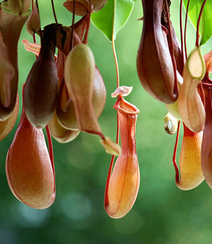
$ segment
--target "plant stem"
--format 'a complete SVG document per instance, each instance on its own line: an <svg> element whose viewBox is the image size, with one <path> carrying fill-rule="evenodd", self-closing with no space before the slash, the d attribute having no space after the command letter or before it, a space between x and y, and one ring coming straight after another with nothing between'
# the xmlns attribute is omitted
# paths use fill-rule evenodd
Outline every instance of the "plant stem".
<svg viewBox="0 0 212 244"><path fill-rule="evenodd" d="M90 23L91 13L91 9L88 14L87 23L87 27L83 41L83 43L87 44L88 42L88 35L90 27ZM90 10L91 8L91 3L90 5Z"/></svg>
<svg viewBox="0 0 212 244"><path fill-rule="evenodd" d="M39 15L39 19L40 19L40 26L41 26L41 18L40 18L40 11L39 10L38 0L35 0L36 6L37 7L38 15ZM39 34L41 38L41 29L39 30ZM41 28L41 27L40 27Z"/></svg>
<svg viewBox="0 0 212 244"><path fill-rule="evenodd" d="M177 149L179 138L180 124L180 120L178 123L178 126L176 138L174 149L172 161L173 165L175 169L176 174L175 178L176 182L179 182L179 171L178 166L176 162L176 157Z"/></svg>
<svg viewBox="0 0 212 244"><path fill-rule="evenodd" d="M52 141L51 134L49 130L48 126L44 127L46 128L47 138L48 146L49 150L49 154L51 162L54 175L55 175L54 163L54 159L53 146Z"/></svg>
<svg viewBox="0 0 212 244"><path fill-rule="evenodd" d="M54 5L54 1L52 0L51 0L52 8L53 13L56 24L58 23L57 19Z"/></svg>
<svg viewBox="0 0 212 244"><path fill-rule="evenodd" d="M76 1L74 0L73 3L73 9L72 22L71 37L71 45L70 43L71 50L73 47L73 38L74 34L72 33L74 33L74 29L75 15L75 5Z"/></svg>
<svg viewBox="0 0 212 244"><path fill-rule="evenodd" d="M112 41L112 47L114 59L115 63L116 73L117 89L120 85L119 78L119 68L117 56L116 54L115 43L114 38Z"/></svg>
<svg viewBox="0 0 212 244"><path fill-rule="evenodd" d="M180 3L180 30L181 44L182 59L182 63L184 64L185 63L184 56L185 52L184 54L184 48L183 33L182 18L182 10L183 0L181 0Z"/></svg>
<svg viewBox="0 0 212 244"><path fill-rule="evenodd" d="M198 19L197 24L196 39L196 46L197 48L200 44L199 43L199 30L200 22L203 12L204 7L206 2L206 0L204 0L204 1L201 7Z"/></svg>
<svg viewBox="0 0 212 244"><path fill-rule="evenodd" d="M190 0L188 0L186 11L185 25L184 30L184 41L185 55L185 56L187 60L187 45L186 36L187 28L188 16L188 12L189 8Z"/></svg>

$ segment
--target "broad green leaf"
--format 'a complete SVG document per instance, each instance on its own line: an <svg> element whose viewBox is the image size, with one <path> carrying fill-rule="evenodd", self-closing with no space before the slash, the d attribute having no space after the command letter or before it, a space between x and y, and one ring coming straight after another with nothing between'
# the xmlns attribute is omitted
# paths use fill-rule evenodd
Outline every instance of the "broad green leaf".
<svg viewBox="0 0 212 244"><path fill-rule="evenodd" d="M200 33L198 33L202 36L201 41L201 45L205 44L210 38L212 35L212 0L207 0L205 4L202 16L201 24L200 25ZM203 1L204 0L190 0L188 15L189 15L189 18L195 29L197 28L197 23L200 11ZM185 8L186 10L187 6L188 0L183 0Z"/></svg>
<svg viewBox="0 0 212 244"><path fill-rule="evenodd" d="M116 36L119 31L126 23L132 11L134 4L134 0L108 0L107 4L99 11L95 13L92 14L91 17L92 22L96 28L103 32L104 35L111 41L116 39Z"/></svg>

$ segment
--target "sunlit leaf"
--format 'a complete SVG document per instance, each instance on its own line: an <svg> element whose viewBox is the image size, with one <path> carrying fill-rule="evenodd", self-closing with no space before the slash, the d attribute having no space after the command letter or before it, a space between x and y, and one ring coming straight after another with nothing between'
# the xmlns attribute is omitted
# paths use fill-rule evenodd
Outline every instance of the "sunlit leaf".
<svg viewBox="0 0 212 244"><path fill-rule="evenodd" d="M92 14L91 18L94 25L96 27L101 31L102 31L105 36L111 41L116 39L116 36L119 31L126 23L132 11L134 5L134 1L132 0L108 0L108 1L104 8L101 10Z"/></svg>
<svg viewBox="0 0 212 244"><path fill-rule="evenodd" d="M207 0L205 4L202 16L202 20L200 26L200 32L199 32L202 37L201 40L201 45L205 44L210 38L212 35L212 14L211 16L212 8L212 0ZM197 23L200 11L203 1L204 0L190 0L188 15L189 15L189 18L195 29L197 28ZM183 0L185 8L187 7L188 0Z"/></svg>

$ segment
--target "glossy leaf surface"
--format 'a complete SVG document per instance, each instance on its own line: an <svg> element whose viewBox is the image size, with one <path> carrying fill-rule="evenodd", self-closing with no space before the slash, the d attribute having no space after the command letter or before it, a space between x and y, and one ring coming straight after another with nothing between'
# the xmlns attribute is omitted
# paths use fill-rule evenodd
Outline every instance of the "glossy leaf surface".
<svg viewBox="0 0 212 244"><path fill-rule="evenodd" d="M201 45L205 44L210 38L212 35L212 14L211 16L212 8L212 0L207 0L204 7L202 18L202 22L200 25L200 33L198 33L202 36L201 41ZM194 27L197 28L197 23L200 11L203 1L195 0L191 0L189 5L189 9L188 14L191 21ZM188 0L183 0L185 8L187 8Z"/></svg>
<svg viewBox="0 0 212 244"><path fill-rule="evenodd" d="M124 26L128 19L132 11L134 5L134 1L132 0L108 0L108 1L104 8L103 8L98 12L92 14L91 18L92 22L96 28L97 27L100 31L102 31L105 36L111 41L116 39L116 36L120 29Z"/></svg>

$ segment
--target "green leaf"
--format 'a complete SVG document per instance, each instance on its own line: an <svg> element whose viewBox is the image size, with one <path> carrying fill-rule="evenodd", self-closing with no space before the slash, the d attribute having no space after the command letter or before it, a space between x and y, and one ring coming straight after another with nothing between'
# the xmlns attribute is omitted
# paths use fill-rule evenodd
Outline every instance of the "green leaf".
<svg viewBox="0 0 212 244"><path fill-rule="evenodd" d="M202 45L206 43L210 38L212 35L212 0L207 0L205 4L201 20L199 34L202 36L200 45ZM197 29L197 23L200 11L203 1L204 0L190 0L188 15L189 15L189 18L195 29ZM188 0L183 0L185 8L186 10L187 6Z"/></svg>
<svg viewBox="0 0 212 244"><path fill-rule="evenodd" d="M111 41L116 39L116 36L119 31L126 23L132 11L134 4L134 0L108 0L107 4L99 11L92 14L91 17L92 22L96 28L103 32L104 35Z"/></svg>
<svg viewBox="0 0 212 244"><path fill-rule="evenodd" d="M212 10L212 0L207 0L206 5L204 8L203 13L203 23L204 25L202 38L201 43L201 45L205 44L210 38L212 35L212 14L211 16Z"/></svg>

